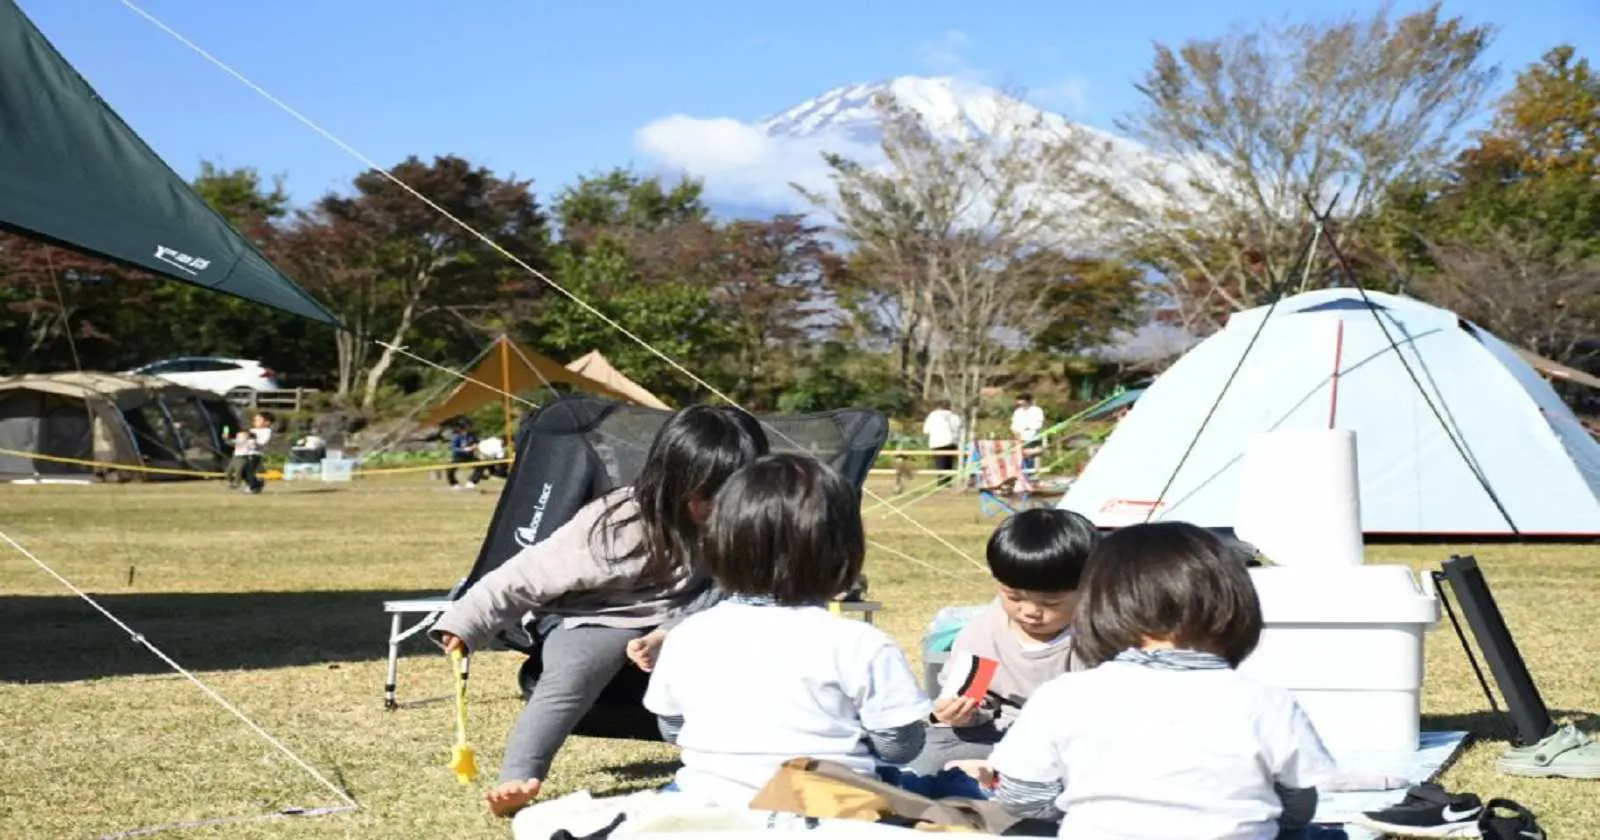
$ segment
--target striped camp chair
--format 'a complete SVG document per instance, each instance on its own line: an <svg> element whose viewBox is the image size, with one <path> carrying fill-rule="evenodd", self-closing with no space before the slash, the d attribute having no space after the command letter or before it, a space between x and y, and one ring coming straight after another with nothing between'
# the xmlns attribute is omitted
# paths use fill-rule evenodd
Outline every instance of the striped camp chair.
<svg viewBox="0 0 1600 840"><path fill-rule="evenodd" d="M1034 506L1032 495L1035 488L1033 480L1024 468L1023 442L1019 440L974 440L969 455L969 462L975 467L975 488L979 494L980 511L987 517L1001 512L1014 513Z"/></svg>

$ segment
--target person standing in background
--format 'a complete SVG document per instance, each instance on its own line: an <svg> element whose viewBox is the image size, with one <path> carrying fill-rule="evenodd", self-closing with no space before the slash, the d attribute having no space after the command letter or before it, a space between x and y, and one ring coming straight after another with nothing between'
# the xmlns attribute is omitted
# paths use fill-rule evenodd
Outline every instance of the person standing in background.
<svg viewBox="0 0 1600 840"><path fill-rule="evenodd" d="M1024 455L1023 466L1024 470L1032 470L1035 466L1035 455L1042 446L1040 438L1045 424L1045 419L1042 409L1034 404L1032 394L1024 391L1016 399L1016 407L1012 416L1011 427L1014 437L1022 442Z"/></svg>
<svg viewBox="0 0 1600 840"><path fill-rule="evenodd" d="M934 456L935 469L941 471L937 481L939 486L949 486L954 478L951 473L955 468L957 460L956 454L963 429L963 419L952 410L951 402L943 399L926 417L923 429L930 450L942 453Z"/></svg>

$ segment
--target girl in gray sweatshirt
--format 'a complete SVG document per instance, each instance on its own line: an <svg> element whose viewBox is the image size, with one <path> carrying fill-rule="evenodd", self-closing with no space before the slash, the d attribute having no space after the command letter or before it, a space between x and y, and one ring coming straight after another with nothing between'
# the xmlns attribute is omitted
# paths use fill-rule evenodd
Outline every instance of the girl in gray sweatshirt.
<svg viewBox="0 0 1600 840"><path fill-rule="evenodd" d="M719 599L695 555L712 496L736 470L768 452L768 441L757 419L737 408L696 406L675 414L656 436L637 481L591 502L545 539L520 551L467 590L441 617L429 633L445 650L483 650L500 633L533 614L543 671L508 740L498 786L485 796L494 814L507 817L536 798L557 750L630 657L646 662L651 655L640 647L658 646L665 628Z"/></svg>

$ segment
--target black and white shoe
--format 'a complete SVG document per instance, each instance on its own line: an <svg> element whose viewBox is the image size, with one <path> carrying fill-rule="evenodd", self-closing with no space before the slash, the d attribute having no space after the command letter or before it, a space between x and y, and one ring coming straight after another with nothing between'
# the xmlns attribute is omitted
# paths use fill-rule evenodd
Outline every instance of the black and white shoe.
<svg viewBox="0 0 1600 840"><path fill-rule="evenodd" d="M1402 802L1388 808L1365 813L1353 820L1354 824L1398 837L1415 838L1477 838L1484 835L1480 834L1479 822L1485 808L1477 795L1469 793L1452 794L1437 784L1426 783L1410 788Z"/></svg>
<svg viewBox="0 0 1600 840"><path fill-rule="evenodd" d="M1525 807L1513 801L1504 799L1493 799L1485 806L1479 822L1480 836L1486 840L1547 840L1546 835L1536 821L1532 813ZM1509 816L1501 815L1509 811Z"/></svg>

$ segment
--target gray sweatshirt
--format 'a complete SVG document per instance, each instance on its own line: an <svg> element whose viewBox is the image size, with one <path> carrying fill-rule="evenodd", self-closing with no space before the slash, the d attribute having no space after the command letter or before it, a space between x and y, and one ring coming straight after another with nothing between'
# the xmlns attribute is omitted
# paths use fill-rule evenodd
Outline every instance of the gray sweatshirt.
<svg viewBox="0 0 1600 840"><path fill-rule="evenodd" d="M1085 670L1081 659L1072 655L1071 637L1067 636L1048 644L1025 644L1012 629L999 601L995 601L965 625L952 643L951 657L940 677L941 686L952 679L952 670L961 654L969 654L997 661L998 667L989 690L989 696L979 710L974 725L991 724L1002 731L1013 722L1027 698L1042 684L1068 671Z"/></svg>
<svg viewBox="0 0 1600 840"><path fill-rule="evenodd" d="M609 524L593 527L613 497L607 496L588 504L544 540L517 553L473 585L451 606L428 633L436 642L443 632L462 638L469 650L480 650L492 642L497 633L516 625L527 612L564 616L564 626L595 625L622 628L650 628L679 621L689 612L709 607L718 598L706 575L681 565L663 583L645 583L638 578L645 561L643 557L622 559L643 540L642 528L636 523L614 531ZM628 497L614 515L619 521L638 513L637 505Z"/></svg>

